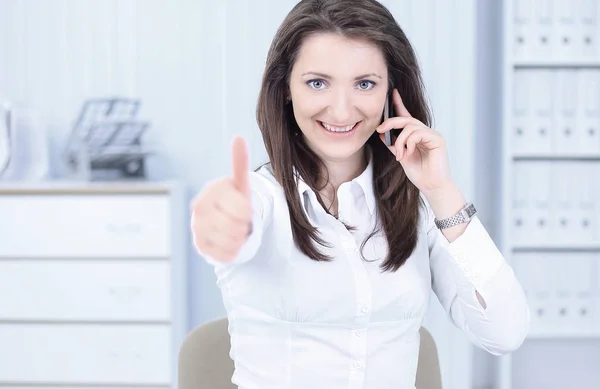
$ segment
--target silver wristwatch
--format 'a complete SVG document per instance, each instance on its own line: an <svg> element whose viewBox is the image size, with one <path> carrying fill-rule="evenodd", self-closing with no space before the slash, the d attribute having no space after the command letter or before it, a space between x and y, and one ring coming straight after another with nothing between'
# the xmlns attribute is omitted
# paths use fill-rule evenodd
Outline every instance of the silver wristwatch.
<svg viewBox="0 0 600 389"><path fill-rule="evenodd" d="M473 217L477 211L475 207L472 203L467 203L457 214L451 217L441 220L435 219L434 221L436 225L439 229L445 229L464 223L469 222Z"/></svg>

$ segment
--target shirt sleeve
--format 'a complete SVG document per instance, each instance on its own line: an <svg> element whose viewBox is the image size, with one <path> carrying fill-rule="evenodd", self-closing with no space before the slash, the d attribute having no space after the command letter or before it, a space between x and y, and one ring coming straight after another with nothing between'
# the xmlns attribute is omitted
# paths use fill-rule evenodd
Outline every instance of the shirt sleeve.
<svg viewBox="0 0 600 389"><path fill-rule="evenodd" d="M438 299L454 324L465 333L471 342L494 355L500 355L517 350L525 339L529 329L530 314L525 295L513 271L500 252L477 216L472 219L463 234L454 241L450 243L434 223L434 216L428 206L427 236L432 280L432 288ZM486 304L485 309L480 303L477 297L478 292Z"/></svg>
<svg viewBox="0 0 600 389"><path fill-rule="evenodd" d="M257 172L250 172L251 197L252 211L252 230L246 241L241 247L236 256L232 261L226 262L220 261L213 258L196 247L198 254L202 256L206 262L216 267L224 267L242 264L254 258L260 247L262 242L263 234L265 228L272 216L273 203L273 199L269 192L264 178Z"/></svg>

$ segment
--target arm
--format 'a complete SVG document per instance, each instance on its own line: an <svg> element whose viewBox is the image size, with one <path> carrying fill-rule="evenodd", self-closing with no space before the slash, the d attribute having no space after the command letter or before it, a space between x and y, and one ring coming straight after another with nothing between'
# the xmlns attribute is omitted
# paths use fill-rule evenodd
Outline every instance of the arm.
<svg viewBox="0 0 600 389"><path fill-rule="evenodd" d="M477 217L473 218L470 223L456 226L442 232L435 225L433 219L438 214L440 219L449 216L464 204L464 199L456 192L445 192L448 196L444 203L436 201L436 197L431 197L432 206L428 208L427 217L428 221L427 234L433 290L454 324L465 333L473 343L496 356L516 350L522 343L527 335L529 323L529 310L524 293L512 270Z"/></svg>

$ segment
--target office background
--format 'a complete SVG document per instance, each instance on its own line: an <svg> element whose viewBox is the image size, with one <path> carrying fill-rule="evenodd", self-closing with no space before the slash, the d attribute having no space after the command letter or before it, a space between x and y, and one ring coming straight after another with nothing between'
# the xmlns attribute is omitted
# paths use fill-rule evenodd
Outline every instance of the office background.
<svg viewBox="0 0 600 389"><path fill-rule="evenodd" d="M119 96L141 99L140 115L152 123L142 140L155 152L146 160L149 184L145 187L81 190L94 197L104 194L138 196L142 204L149 195L156 197L136 211L140 216L160 202L162 217L148 223L170 222L168 229L143 236L131 247L141 249L146 257L167 259L176 271L154 269L166 292L172 286L180 305L169 314L164 295L156 296L165 312L146 311L149 336L153 335L153 323L168 323L166 332L155 335L175 348L184 333L200 324L225 314L212 270L195 254L188 236L187 203L209 180L230 172L229 144L235 133L244 136L250 147L251 165L256 166L267 159L253 114L267 49L279 24L296 0L229 0L218 2L203 0L0 0L0 99L32 110L47 141L49 179L65 183L68 172L62 154L81 106L86 99ZM512 105L519 97L546 101L552 92L543 88L555 79L531 80L540 67L533 49L523 49L530 59L507 47L521 33L533 40L538 20L550 37L566 16L573 29L585 20L591 26L586 33L596 43L597 1L518 0L514 3L489 0L382 0L389 7L415 47L419 57L437 129L448 140L453 174L465 194L477 204L481 220L501 247L512 252L513 245L511 203L513 175L522 185L536 183L534 177L546 177L549 186L550 175L516 167L518 163L534 162L547 167L536 158L552 153L550 142L547 150L512 149ZM599 381L600 347L597 331L581 331L575 325L554 340L553 324L543 336L528 341L512 358L496 358L469 346L458 331L452 327L439 306L434 304L425 322L438 342L445 388L591 388ZM597 283L600 273L596 229L583 244L554 253L556 267L577 260L570 251L584 251L587 261L570 280L572 286L588 273L586 328L600 328L600 314L593 315L600 307ZM586 170L563 170L563 177L597 178L600 173L593 161L600 156L598 137L573 145L566 158L570 163L585 162ZM14 334L25 336L15 326L48 321L34 312L27 317L3 317L0 311L0 340ZM514 268L534 267L527 274L542 272L550 266L545 251L534 249L515 255L516 259L532 255L540 261L520 261ZM86 366L81 367L95 378L39 375L41 383L66 382L112 384ZM585 68L589 75L582 84L593 84L598 58L591 54L577 63L559 58L557 63L569 69ZM2 375L2 358L11 359L11 349L0 350L0 386L26 383L29 372ZM36 223L32 219L22 220L14 205L3 208L11 217L0 215L5 233L16 223ZM586 187L591 208L586 211L592 226L597 225L598 190ZM90 313L84 320L64 313L59 323L106 323L111 321ZM105 257L135 256L122 245L102 252ZM102 246L93 242L73 255L95 254ZM162 375L155 381L143 381L143 385L169 386ZM34 182L29 189L15 192L22 197L38 191ZM532 135L518 145L539 144L541 140ZM558 70L553 58L546 57L542 65ZM585 145L590 146L583 158L572 155ZM514 80L527 88L513 95ZM121 312L118 320L139 320ZM6 255L13 259L22 253L9 250ZM165 361L157 359L152 362L174 364L173 356ZM43 200L37 218L45 219ZM518 237L526 237L533 231L519 230ZM62 217L56 209L45 217ZM520 59L530 62L513 66ZM148 269L158 264L149 260ZM523 152L514 159L512 152ZM9 344L19 347L18 339ZM34 256L45 252L26 252Z"/></svg>

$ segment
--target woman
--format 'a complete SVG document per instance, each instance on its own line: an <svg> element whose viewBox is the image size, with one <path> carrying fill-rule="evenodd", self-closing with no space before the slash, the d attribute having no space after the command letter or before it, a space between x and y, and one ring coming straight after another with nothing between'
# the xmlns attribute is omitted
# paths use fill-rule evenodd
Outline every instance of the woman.
<svg viewBox="0 0 600 389"><path fill-rule="evenodd" d="M525 297L512 271L452 179L444 137L428 127L429 117L417 62L409 41L388 10L374 0L303 0L289 13L275 36L269 52L256 113L270 162L254 172L248 172L248 158L244 140L236 139L233 147L234 175L209 184L194 201L191 223L195 247L215 269L229 319L235 372L232 381L241 388L414 388L419 349L419 331L433 290L452 321L475 344L497 356L517 349L527 334L529 313ZM397 116L381 121L384 108L390 96ZM396 136L389 148L384 142L384 134L393 129Z"/></svg>

